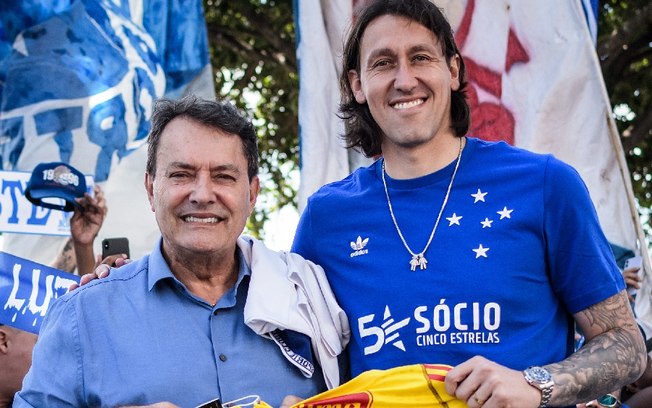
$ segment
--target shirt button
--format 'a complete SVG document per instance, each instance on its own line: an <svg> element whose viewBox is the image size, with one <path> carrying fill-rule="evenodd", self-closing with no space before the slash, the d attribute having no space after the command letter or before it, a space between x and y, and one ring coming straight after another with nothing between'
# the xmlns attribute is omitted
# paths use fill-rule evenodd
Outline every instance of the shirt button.
<svg viewBox="0 0 652 408"><path fill-rule="evenodd" d="M225 362L227 359L226 355L222 354L220 354L219 357L220 361Z"/></svg>

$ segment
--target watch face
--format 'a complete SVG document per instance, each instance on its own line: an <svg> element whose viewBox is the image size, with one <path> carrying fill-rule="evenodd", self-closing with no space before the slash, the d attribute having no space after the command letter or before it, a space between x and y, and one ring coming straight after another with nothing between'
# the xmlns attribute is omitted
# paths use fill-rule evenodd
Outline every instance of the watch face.
<svg viewBox="0 0 652 408"><path fill-rule="evenodd" d="M545 369L541 367L532 367L526 370L531 380L538 383L545 383L551 380L551 376L549 372Z"/></svg>

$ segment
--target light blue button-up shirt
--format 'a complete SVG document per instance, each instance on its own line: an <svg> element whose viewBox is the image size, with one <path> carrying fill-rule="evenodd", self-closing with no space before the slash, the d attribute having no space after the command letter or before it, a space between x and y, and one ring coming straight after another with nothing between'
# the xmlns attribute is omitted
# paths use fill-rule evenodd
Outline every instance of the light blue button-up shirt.
<svg viewBox="0 0 652 408"><path fill-rule="evenodd" d="M159 244L151 254L111 272L108 278L94 281L60 298L52 304L43 323L33 356L33 364L23 383L23 388L16 396L13 407L112 407L169 401L182 407L193 407L218 397L224 402L255 393L272 406L279 406L284 396L292 394L307 398L326 389L319 369L311 380L306 378L284 358L274 342L257 335L244 324L243 311L248 289L250 271L238 249L240 267L237 283L213 306L190 293L172 274L161 253Z"/></svg>

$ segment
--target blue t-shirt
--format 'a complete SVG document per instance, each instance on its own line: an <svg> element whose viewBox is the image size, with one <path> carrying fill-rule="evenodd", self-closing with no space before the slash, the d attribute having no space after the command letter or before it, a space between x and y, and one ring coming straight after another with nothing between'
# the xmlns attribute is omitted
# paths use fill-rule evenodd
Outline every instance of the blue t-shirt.
<svg viewBox="0 0 652 408"><path fill-rule="evenodd" d="M108 278L94 281L58 299L51 306L42 325L33 356L33 364L14 402L14 407L112 407L128 405L143 405L163 401L190 408L219 397L222 403L256 393L267 403L277 407L285 396L291 394L308 397L326 389L318 370L312 379L306 378L285 359L274 342L257 335L244 324L243 311L248 289L250 271L241 254L238 280L234 287L224 295L214 307L192 294L174 277L157 246L150 255L111 272Z"/></svg>
<svg viewBox="0 0 652 408"><path fill-rule="evenodd" d="M338 301L347 314L352 328L352 340L348 347L352 376L370 369L385 369L401 365L420 363L439 363L455 365L479 354L513 369L561 361L573 351L573 322L572 315L621 291L624 283L600 226L586 187L575 170L551 156L532 153L502 143L494 143L468 138L448 201L431 244L426 253L427 269L410 271L411 256L401 241L391 218L381 178L382 159L342 180L324 186L310 198L300 220L292 250L324 268ZM410 248L417 253L422 251L434 226L455 166L454 162L441 170L415 179L399 180L386 177L390 197L397 222Z"/></svg>

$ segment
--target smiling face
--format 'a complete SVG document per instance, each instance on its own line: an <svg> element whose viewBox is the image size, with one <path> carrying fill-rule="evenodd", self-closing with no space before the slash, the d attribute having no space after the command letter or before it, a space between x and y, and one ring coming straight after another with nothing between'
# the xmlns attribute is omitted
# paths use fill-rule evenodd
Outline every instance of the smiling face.
<svg viewBox="0 0 652 408"><path fill-rule="evenodd" d="M372 116L384 133L382 148L384 154L393 149L410 148L428 143L441 135L455 137L450 127L450 110L451 92L460 88L459 78L458 57L452 58L449 66L438 40L428 28L407 18L391 15L383 15L371 21L364 32L360 47L360 73L355 70L348 71L349 79L356 101L361 104L367 103Z"/></svg>
<svg viewBox="0 0 652 408"><path fill-rule="evenodd" d="M147 173L145 182L151 208L154 213L163 237L163 252L169 258L177 255L198 257L233 256L237 238L242 232L256 201L259 188L258 178L254 176L250 182L247 171L247 162L240 137L199 123L184 117L176 117L163 130L157 152L155 177Z"/></svg>

